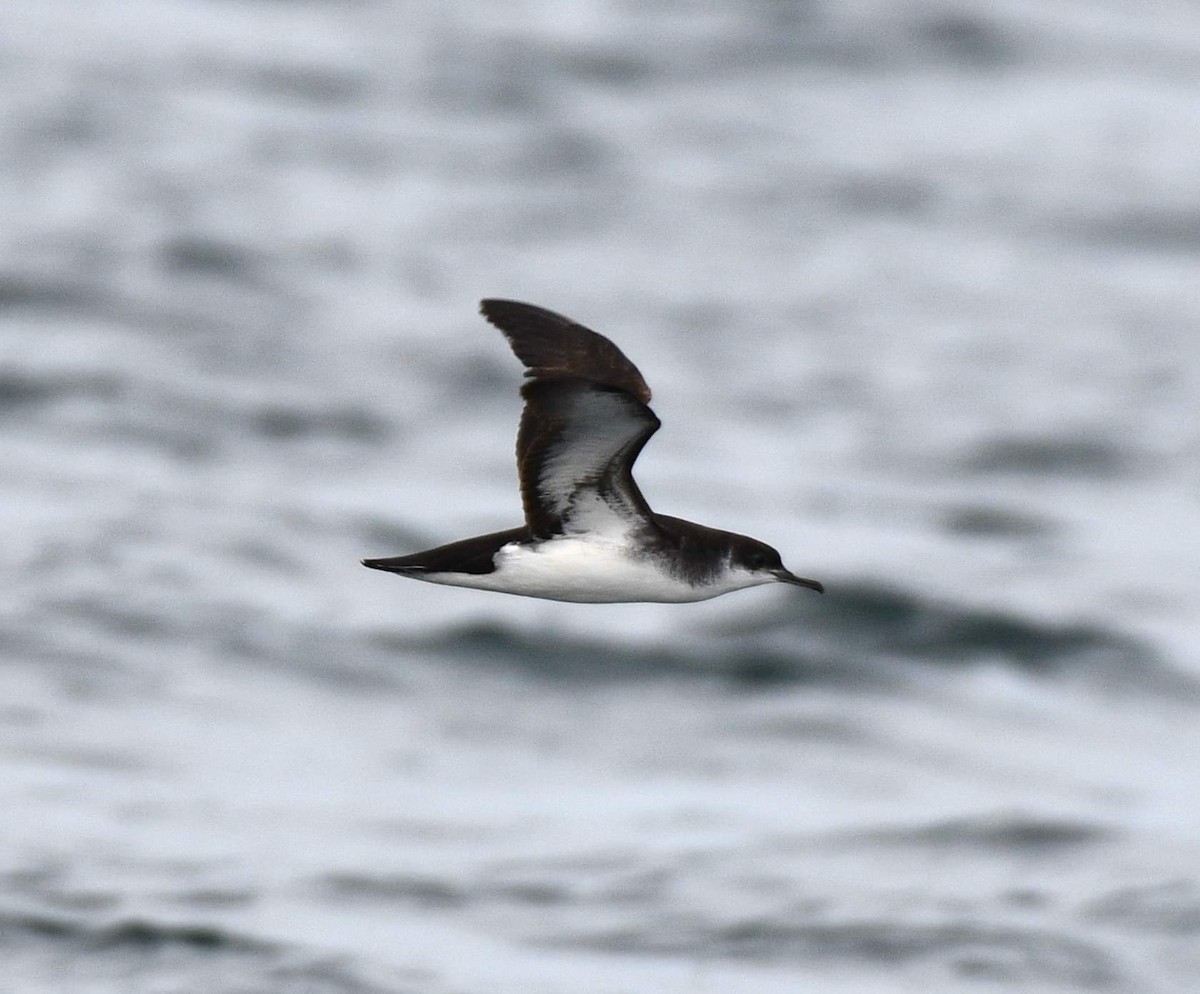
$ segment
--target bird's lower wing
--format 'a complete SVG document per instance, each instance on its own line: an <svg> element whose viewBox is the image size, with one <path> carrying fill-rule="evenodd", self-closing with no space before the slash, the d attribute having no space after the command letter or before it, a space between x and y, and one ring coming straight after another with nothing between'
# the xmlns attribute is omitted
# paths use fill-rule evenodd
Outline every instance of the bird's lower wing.
<svg viewBox="0 0 1200 994"><path fill-rule="evenodd" d="M651 525L651 512L632 477L632 465L648 439L659 428L660 421L647 406L623 390L574 379L529 381L521 390L526 402L518 435L517 449L522 498L529 531L541 539L558 533L587 532L622 534Z"/></svg>

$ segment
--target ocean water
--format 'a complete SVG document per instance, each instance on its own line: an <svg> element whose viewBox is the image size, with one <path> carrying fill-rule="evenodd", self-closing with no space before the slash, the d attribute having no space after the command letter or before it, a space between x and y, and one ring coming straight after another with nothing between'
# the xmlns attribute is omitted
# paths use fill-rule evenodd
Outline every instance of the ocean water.
<svg viewBox="0 0 1200 994"><path fill-rule="evenodd" d="M0 662L0 992L504 994L1195 991L1200 981L1200 13L1190 4L705 2L323 3L52 0L0 10ZM639 482L657 510L760 536L830 592L759 588L697 605L563 605L413 583L360 568L361 556L396 554L520 522L513 456L520 370L500 336L474 313L480 296L513 296L560 310L612 337L646 374L664 425L639 462Z"/></svg>

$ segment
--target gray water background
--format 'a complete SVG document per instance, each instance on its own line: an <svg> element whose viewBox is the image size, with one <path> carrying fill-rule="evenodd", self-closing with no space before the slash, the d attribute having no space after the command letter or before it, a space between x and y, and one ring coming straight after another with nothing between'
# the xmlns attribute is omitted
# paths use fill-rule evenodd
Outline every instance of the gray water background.
<svg viewBox="0 0 1200 994"><path fill-rule="evenodd" d="M1193 991L1200 983L1200 636L1200 291L1200 11L1186 3L403 3L49 2L0 10L0 563L0 990L18 992L482 992ZM664 425L639 462L639 480L656 509L761 536L831 592L757 589L700 605L566 606L405 582L358 567L360 556L399 553L519 522L512 452L520 371L500 337L473 312L483 295L519 297L560 310L613 337L647 375Z"/></svg>

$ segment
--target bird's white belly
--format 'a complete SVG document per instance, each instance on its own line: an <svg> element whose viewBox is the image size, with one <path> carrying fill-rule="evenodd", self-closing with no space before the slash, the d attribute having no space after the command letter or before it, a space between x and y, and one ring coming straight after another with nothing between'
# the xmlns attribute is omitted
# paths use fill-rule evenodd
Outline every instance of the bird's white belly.
<svg viewBox="0 0 1200 994"><path fill-rule="evenodd" d="M704 600L737 588L722 583L694 586L659 568L652 557L629 556L620 544L609 541L571 537L557 537L537 545L510 544L501 548L495 558L497 568L492 573L479 575L450 573L427 574L421 578L431 582L563 601L593 603L635 602L683 602Z"/></svg>

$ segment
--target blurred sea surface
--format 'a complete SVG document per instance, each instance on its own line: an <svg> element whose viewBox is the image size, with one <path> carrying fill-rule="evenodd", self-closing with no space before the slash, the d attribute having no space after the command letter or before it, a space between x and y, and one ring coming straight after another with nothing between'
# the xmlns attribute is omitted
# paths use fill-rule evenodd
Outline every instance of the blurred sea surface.
<svg viewBox="0 0 1200 994"><path fill-rule="evenodd" d="M468 994L922 991L1196 991L1200 972L1200 9L1181 3L642 2L386 3L52 0L0 9L0 562L0 954L2 991ZM696 605L570 606L405 582L357 564L520 522L513 458L520 367L475 310L480 296L512 296L555 308L612 337L645 373L664 425L639 462L639 481L655 509L764 538L830 593L759 589Z"/></svg>

